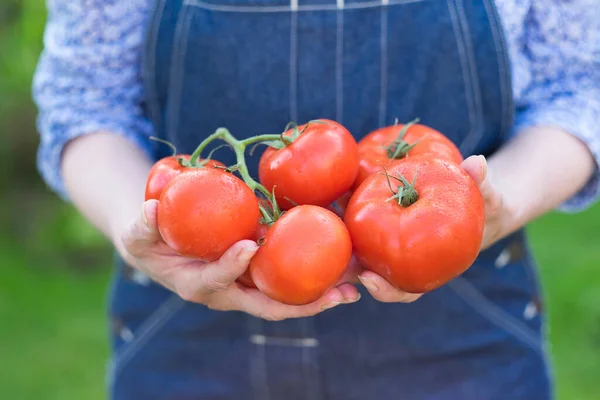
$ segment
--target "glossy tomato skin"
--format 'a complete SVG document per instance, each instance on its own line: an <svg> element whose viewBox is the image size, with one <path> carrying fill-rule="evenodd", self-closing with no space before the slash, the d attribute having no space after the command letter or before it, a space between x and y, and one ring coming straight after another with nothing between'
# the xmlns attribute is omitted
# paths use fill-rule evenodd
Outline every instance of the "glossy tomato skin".
<svg viewBox="0 0 600 400"><path fill-rule="evenodd" d="M253 281L251 276L249 268L236 280L243 285L252 288L257 288ZM261 224L259 223L254 235L252 239L258 243L263 240L266 235L268 228L267 224Z"/></svg>
<svg viewBox="0 0 600 400"><path fill-rule="evenodd" d="M282 209L286 210L294 206L286 198L290 199L297 205L307 204L327 207L352 186L358 170L358 151L357 144L354 138L346 128L334 121L322 119L317 122L313 122L297 127L301 131L307 129L293 143L281 149L267 148L261 157L259 164L259 180L269 191L276 185L275 192L277 201ZM291 132L287 131L285 135L290 136Z"/></svg>
<svg viewBox="0 0 600 400"><path fill-rule="evenodd" d="M448 161L419 156L392 163L387 168L390 175L401 173L410 183L418 173L415 186L419 196L417 201L408 207L403 207L393 200L387 201L392 195L384 175L374 174L368 177L354 193L348 205L344 219L352 238L356 257L364 267L377 273L401 290L411 293L424 293L435 289L461 274L472 265L478 254L482 243L484 223L484 203L478 186L461 167ZM396 189L400 183L392 179L392 186Z"/></svg>
<svg viewBox="0 0 600 400"><path fill-rule="evenodd" d="M166 185L159 201L157 213L159 230L165 243L182 256L192 257L208 262L217 260L227 249L240 240L252 239L256 231L260 216L258 206L258 201L252 190L241 180L232 174L221 169L213 168L196 168L183 172Z"/></svg>
<svg viewBox="0 0 600 400"><path fill-rule="evenodd" d="M257 287L269 297L285 304L296 305L308 304L317 300L341 279L350 261L352 254L352 243L347 229L341 219L331 211L320 207L309 205L302 205L291 209L276 221L267 232L264 243L250 262L250 274Z"/></svg>
<svg viewBox="0 0 600 400"><path fill-rule="evenodd" d="M190 155L183 155L170 156L160 159L154 164L149 173L147 180L145 192L145 200L155 199L158 200L165 186L174 178L190 167L184 167L180 165L178 160L182 158L189 161ZM208 167L213 167L218 166L225 167L220 161L212 160L205 165Z"/></svg>
<svg viewBox="0 0 600 400"><path fill-rule="evenodd" d="M396 160L388 158L387 152L385 148L393 143L397 138L400 131L404 126L402 123L395 126L390 126L378 129L370 133L358 142L359 158L359 167L356 179L353 187L355 190L366 177L376 172L381 171L381 165L386 165ZM413 144L419 141L408 153L406 157L411 157L419 155L428 155L432 157L444 159L454 163L459 164L464 160L459 150L453 142L440 132L425 125L415 124L409 128L402 139L409 144Z"/></svg>

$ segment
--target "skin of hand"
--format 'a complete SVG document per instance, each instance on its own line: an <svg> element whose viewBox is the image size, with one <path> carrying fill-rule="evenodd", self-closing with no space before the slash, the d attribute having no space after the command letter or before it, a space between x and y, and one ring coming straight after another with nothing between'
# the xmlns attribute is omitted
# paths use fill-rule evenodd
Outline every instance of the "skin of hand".
<svg viewBox="0 0 600 400"><path fill-rule="evenodd" d="M151 167L150 161L136 146L123 137L112 133L96 133L77 138L69 143L63 153L62 170L68 194L71 200L85 216L113 241L117 250L127 263L143 272L187 301L201 303L212 309L225 311L238 310L269 320L278 320L311 316L341 304L354 302L361 298L355 286L345 282L329 290L322 298L311 304L300 306L290 306L272 300L258 290L245 287L235 281L246 271L250 259L258 249L254 241L242 241L235 244L216 262L208 263L179 256L162 241L158 230L156 213L158 203L155 199L144 202L144 190L147 175ZM138 208L143 203L142 213Z"/></svg>
<svg viewBox="0 0 600 400"><path fill-rule="evenodd" d="M465 159L461 165L478 185L484 199L486 220L484 230L482 248L484 250L499 240L514 232L541 215L552 210L579 191L591 177L595 168L595 162L586 145L574 136L562 130L550 127L532 127L523 131L491 157L488 162L483 156L472 156ZM417 300L423 294L412 294L401 291L394 287L383 278L371 271L365 270L359 273L358 278L374 298L382 302L401 302L408 303ZM356 271L361 268L351 264L349 270ZM349 277L350 271L345 278L352 281Z"/></svg>

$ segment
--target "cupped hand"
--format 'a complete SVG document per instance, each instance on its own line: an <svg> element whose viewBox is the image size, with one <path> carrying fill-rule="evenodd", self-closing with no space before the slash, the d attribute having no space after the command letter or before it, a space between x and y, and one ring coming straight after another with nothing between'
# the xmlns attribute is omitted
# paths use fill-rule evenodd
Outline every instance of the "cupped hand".
<svg viewBox="0 0 600 400"><path fill-rule="evenodd" d="M503 196L495 187L488 171L486 158L482 156L470 156L462 162L461 166L471 177L477 184L483 197L485 206L485 224L481 249L483 250L501 238L504 234L506 223L506 214L504 211L504 203ZM371 271L364 271L358 275L358 279L367 289L374 298L383 302L402 302L406 303L416 301L423 294L413 294L404 292L394 287L382 277Z"/></svg>
<svg viewBox="0 0 600 400"><path fill-rule="evenodd" d="M247 240L238 242L226 251L219 260L209 263L202 262L191 258L181 257L165 244L161 238L157 224L157 200L150 200L144 203L142 213L125 231L117 245L126 262L149 276L187 301L204 304L211 309L225 311L238 310L268 320L280 320L311 316L341 304L356 302L360 297L356 288L351 284L343 283L325 293L321 299L307 305L297 306L286 305L271 299L256 289L243 286L235 281L246 271L250 260L258 249L256 242Z"/></svg>

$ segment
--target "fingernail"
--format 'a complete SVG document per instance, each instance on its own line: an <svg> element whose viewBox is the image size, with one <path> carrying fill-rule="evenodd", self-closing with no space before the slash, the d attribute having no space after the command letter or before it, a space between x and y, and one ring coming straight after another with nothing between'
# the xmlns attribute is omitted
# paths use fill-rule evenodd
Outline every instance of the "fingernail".
<svg viewBox="0 0 600 400"><path fill-rule="evenodd" d="M328 303L323 306L322 309L323 310L325 310L333 308L336 306L340 305L343 302L339 301L334 301L329 303Z"/></svg>
<svg viewBox="0 0 600 400"><path fill-rule="evenodd" d="M377 286L371 279L362 277L359 275L358 277L361 283L367 288L369 292L373 293L378 291L379 289Z"/></svg>
<svg viewBox="0 0 600 400"><path fill-rule="evenodd" d="M242 250L241 250L237 257L237 260L241 263L247 263L251 260L254 255L256 251L257 247L246 247Z"/></svg>
<svg viewBox="0 0 600 400"><path fill-rule="evenodd" d="M362 294L358 293L356 298L352 299L346 299L345 303L348 304L354 303L360 300L361 296L361 295Z"/></svg>
<svg viewBox="0 0 600 400"><path fill-rule="evenodd" d="M148 219L147 221L146 211L147 203L144 203L142 209L142 214L144 223L147 228L149 228Z"/></svg>

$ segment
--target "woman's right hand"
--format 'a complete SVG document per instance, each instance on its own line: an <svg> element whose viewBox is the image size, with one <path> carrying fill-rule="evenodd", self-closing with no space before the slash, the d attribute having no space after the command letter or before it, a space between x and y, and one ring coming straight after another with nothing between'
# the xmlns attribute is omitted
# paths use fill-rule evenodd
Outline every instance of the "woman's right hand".
<svg viewBox="0 0 600 400"><path fill-rule="evenodd" d="M243 286L235 281L246 271L250 260L258 249L257 243L249 240L240 241L227 250L218 261L207 263L180 256L165 244L159 233L157 223L157 200L149 200L144 203L142 212L115 242L122 256L128 264L146 274L187 301L203 304L212 309L224 311L239 310L267 320L278 320L311 316L344 303L353 303L361 297L353 285L345 283L329 290L321 299L307 305L299 306L286 305L271 299L256 289Z"/></svg>

